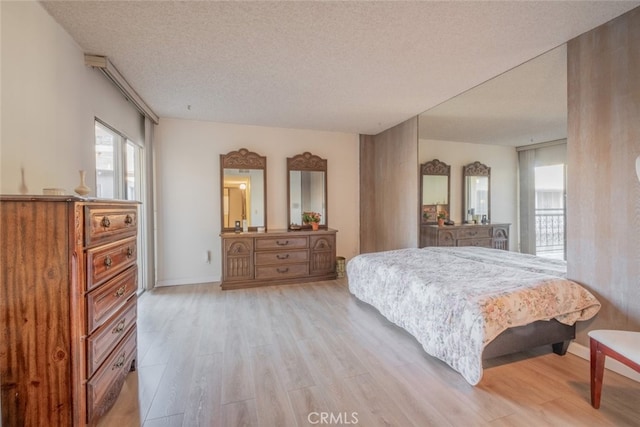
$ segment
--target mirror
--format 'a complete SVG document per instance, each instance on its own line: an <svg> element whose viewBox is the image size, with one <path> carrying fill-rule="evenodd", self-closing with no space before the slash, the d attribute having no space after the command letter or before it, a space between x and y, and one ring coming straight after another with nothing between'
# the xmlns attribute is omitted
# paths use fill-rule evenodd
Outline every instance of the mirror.
<svg viewBox="0 0 640 427"><path fill-rule="evenodd" d="M222 231L257 231L257 227L266 227L266 157L260 155L243 148L220 156L221 174L221 207Z"/></svg>
<svg viewBox="0 0 640 427"><path fill-rule="evenodd" d="M463 167L464 194L463 205L463 218L465 223L473 223L477 224L490 222L490 167L489 167L477 161Z"/></svg>
<svg viewBox="0 0 640 427"><path fill-rule="evenodd" d="M447 212L447 219L449 214L450 182L450 166L445 163L435 159L421 165L421 224L437 224L437 213L443 210Z"/></svg>
<svg viewBox="0 0 640 427"><path fill-rule="evenodd" d="M310 224L304 224L303 214L313 212L320 214L319 226L326 229L328 225L327 212L327 160L307 152L303 153L287 159L288 191L288 223L290 229L311 228Z"/></svg>

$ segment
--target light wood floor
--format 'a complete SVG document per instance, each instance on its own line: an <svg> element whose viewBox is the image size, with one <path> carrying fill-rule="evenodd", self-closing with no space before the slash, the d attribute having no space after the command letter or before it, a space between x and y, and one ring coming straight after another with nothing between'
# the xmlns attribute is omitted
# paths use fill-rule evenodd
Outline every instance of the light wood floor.
<svg viewBox="0 0 640 427"><path fill-rule="evenodd" d="M217 285L198 285L161 288L144 294L139 300L138 329L138 370L129 376L116 405L101 421L100 426L128 427L133 426L264 426L269 427L329 425L389 426L640 426L640 384L612 372L606 371L601 410L592 409L589 402L589 362L571 354L561 357L551 353L550 348L488 361L481 384L473 387L447 365L427 355L410 335L388 322L374 309L351 296L344 280L311 284L280 286L258 289L221 291Z"/></svg>

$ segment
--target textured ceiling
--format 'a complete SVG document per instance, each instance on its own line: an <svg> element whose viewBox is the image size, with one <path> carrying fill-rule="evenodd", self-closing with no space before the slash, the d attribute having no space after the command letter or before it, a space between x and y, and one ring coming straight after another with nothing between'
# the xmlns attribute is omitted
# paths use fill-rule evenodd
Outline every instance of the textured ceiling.
<svg viewBox="0 0 640 427"><path fill-rule="evenodd" d="M567 70L566 43L552 50L471 89L423 113L419 118L419 135L421 139L427 139L500 145L521 146L567 138Z"/></svg>
<svg viewBox="0 0 640 427"><path fill-rule="evenodd" d="M639 5L639 1L479 2L283 2L133 1L52 1L42 3L52 16L68 31L85 53L106 55L159 116L232 123L375 134L479 84Z"/></svg>

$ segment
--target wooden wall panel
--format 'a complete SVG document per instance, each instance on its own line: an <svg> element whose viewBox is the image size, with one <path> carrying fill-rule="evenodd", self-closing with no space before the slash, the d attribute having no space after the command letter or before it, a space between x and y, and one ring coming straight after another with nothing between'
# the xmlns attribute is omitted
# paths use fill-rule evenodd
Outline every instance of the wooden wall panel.
<svg viewBox="0 0 640 427"><path fill-rule="evenodd" d="M379 251L418 246L419 233L418 212L419 208L418 201L418 139L417 116L377 135L361 137L360 182L361 241L360 246L361 253Z"/></svg>
<svg viewBox="0 0 640 427"><path fill-rule="evenodd" d="M635 159L640 153L640 51L640 7L570 41L568 45L568 155L567 227L568 239L567 256L569 277L584 284L597 295L603 306L596 320L578 325L578 342L587 346L586 330L598 328L640 330L640 184L635 174Z"/></svg>

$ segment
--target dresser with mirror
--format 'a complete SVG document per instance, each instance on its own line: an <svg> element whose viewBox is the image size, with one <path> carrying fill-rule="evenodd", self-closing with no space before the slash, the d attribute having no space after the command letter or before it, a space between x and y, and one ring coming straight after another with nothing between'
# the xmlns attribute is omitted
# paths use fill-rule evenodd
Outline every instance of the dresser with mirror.
<svg viewBox="0 0 640 427"><path fill-rule="evenodd" d="M293 283L298 283L336 279L336 230L328 228L327 199L327 160L307 152L287 159L287 227L282 229L271 229L266 226L267 185L266 157L244 149L221 155L221 159L222 251L222 277L221 286L223 290ZM319 229L315 232L309 224L303 224L303 214L312 212L320 215ZM235 226L240 221L240 228Z"/></svg>
<svg viewBox="0 0 640 427"><path fill-rule="evenodd" d="M510 224L504 223L491 223L490 188L491 168L477 161L463 166L462 176L463 186L462 201L463 221L459 224L438 224L437 219L439 213L444 213L448 221L451 206L450 195L450 166L440 160L436 159L420 165L421 176L420 207L420 247L431 246L475 246L499 249L509 250L509 234Z"/></svg>

